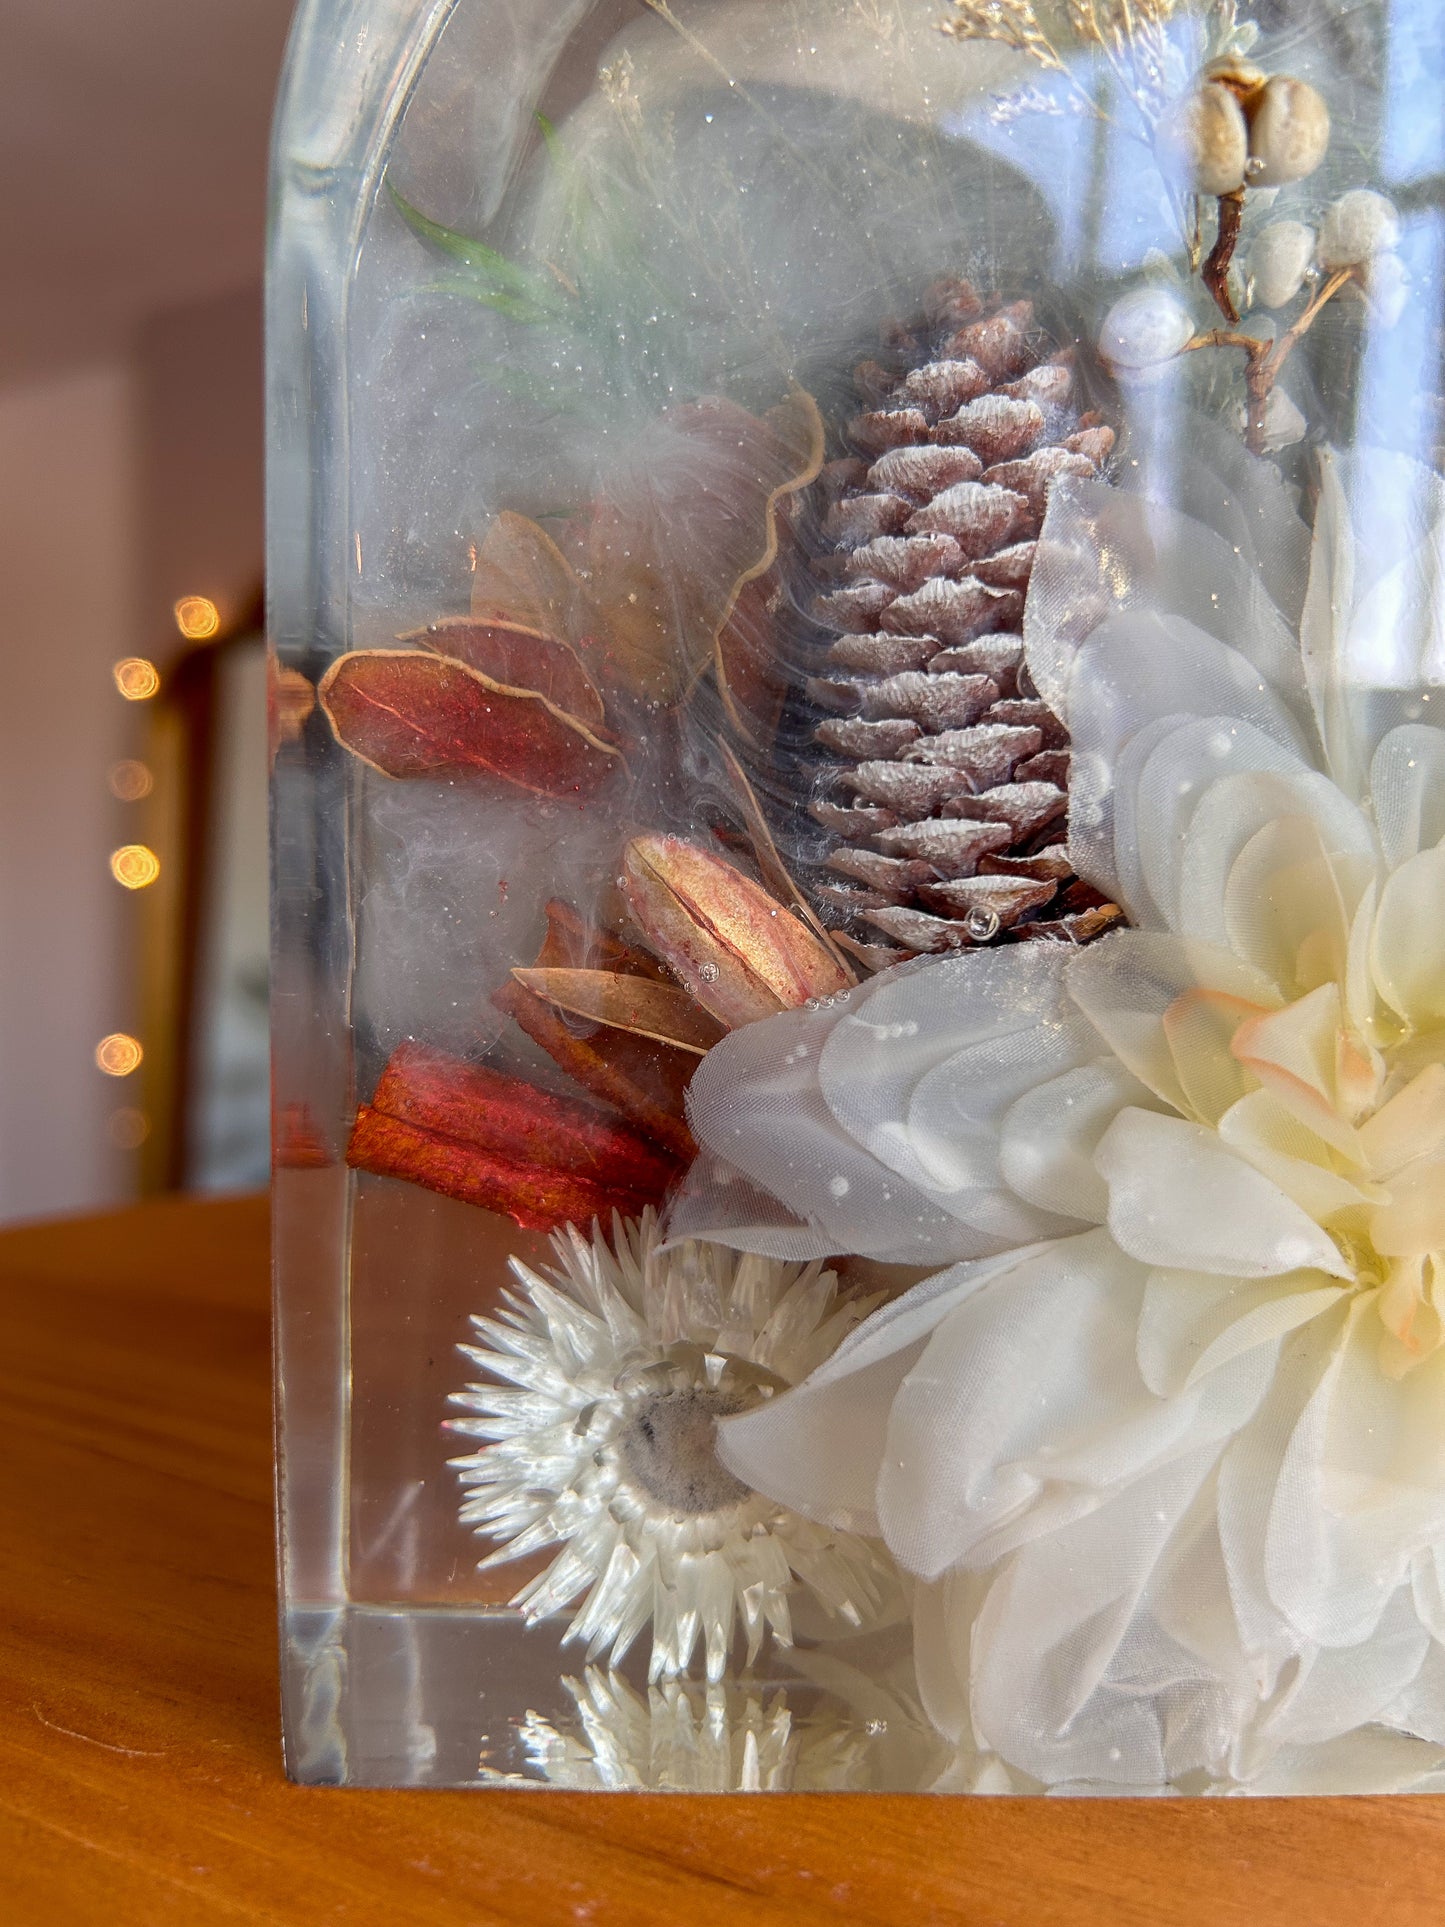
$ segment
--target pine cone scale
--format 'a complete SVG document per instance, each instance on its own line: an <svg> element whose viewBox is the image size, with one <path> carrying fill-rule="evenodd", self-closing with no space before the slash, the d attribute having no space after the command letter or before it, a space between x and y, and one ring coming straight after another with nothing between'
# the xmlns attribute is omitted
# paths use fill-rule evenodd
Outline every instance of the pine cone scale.
<svg viewBox="0 0 1445 1927"><path fill-rule="evenodd" d="M1063 476L1097 477L1113 449L1114 433L1097 415L1080 412L1074 354L1042 338L1029 302L985 302L967 282L946 279L928 292L922 322L885 331L884 354L855 371L861 407L845 429L849 452L828 464L819 479L811 615L824 632L804 691L818 713L811 737L819 759L808 814L833 841L820 853L815 892L821 910L855 954L874 964L993 940L1090 939L1119 918L1119 911L1076 883L1064 843L1069 763L1068 733L1028 680L1020 627L1049 491Z"/></svg>

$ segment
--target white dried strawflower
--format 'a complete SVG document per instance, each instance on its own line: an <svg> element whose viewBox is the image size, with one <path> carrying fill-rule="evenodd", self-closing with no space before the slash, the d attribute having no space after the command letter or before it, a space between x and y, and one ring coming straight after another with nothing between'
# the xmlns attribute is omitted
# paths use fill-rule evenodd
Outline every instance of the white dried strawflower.
<svg viewBox="0 0 1445 1927"><path fill-rule="evenodd" d="M1246 176L1249 186L1264 188L1289 185L1313 173L1325 157L1330 137L1330 112L1320 94L1307 83L1288 76L1276 75L1267 80L1245 109L1249 125L1249 164Z"/></svg>
<svg viewBox="0 0 1445 1927"><path fill-rule="evenodd" d="M721 1678L739 1622L751 1664L768 1628L784 1645L792 1641L791 1597L799 1585L845 1630L857 1630L894 1604L897 1574L877 1542L818 1525L760 1496L727 1470L715 1452L718 1420L753 1409L819 1367L876 1301L841 1296L833 1272L690 1242L663 1249L651 1210L637 1223L614 1218L612 1244L569 1227L552 1238L558 1262L543 1276L512 1260L521 1289L508 1292L497 1317L472 1320L482 1344L462 1351L493 1382L472 1384L452 1399L468 1416L449 1421L449 1430L486 1442L454 1463L465 1487L462 1520L500 1543L482 1568L560 1546L553 1562L513 1600L530 1622L564 1610L585 1594L566 1637L586 1641L589 1661L608 1648L614 1665L652 1623L651 1678L684 1671L701 1641L709 1679Z"/></svg>
<svg viewBox="0 0 1445 1927"><path fill-rule="evenodd" d="M1176 112L1161 121L1156 136L1156 154L1162 170L1185 192L1209 196L1230 194L1243 186L1249 150L1248 131L1244 114L1235 96L1223 85L1209 82L1179 103Z"/></svg>
<svg viewBox="0 0 1445 1927"><path fill-rule="evenodd" d="M865 1790L871 1743L861 1725L835 1705L816 1706L803 1718L790 1706L787 1689L770 1683L665 1680L640 1691L618 1673L589 1667L583 1679L564 1677L562 1683L572 1703L573 1717L550 1720L530 1710L519 1730L533 1774L503 1776L512 1782L535 1783L535 1777L571 1790L646 1791L710 1793Z"/></svg>
<svg viewBox="0 0 1445 1927"><path fill-rule="evenodd" d="M1195 333L1193 320L1184 305L1166 289L1155 286L1144 286L1125 294L1110 308L1101 329L1099 341L1101 356L1120 377L1154 371L1173 360Z"/></svg>
<svg viewBox="0 0 1445 1927"><path fill-rule="evenodd" d="M1365 263L1373 255L1394 249L1400 234L1399 216L1392 202L1371 189L1357 188L1347 192L1331 204L1321 225L1319 239L1319 256L1322 267L1330 271Z"/></svg>
<svg viewBox="0 0 1445 1927"><path fill-rule="evenodd" d="M1249 249L1248 266L1256 305L1272 309L1287 305L1298 293L1315 256L1316 238L1314 230L1304 222L1286 219L1272 222L1260 231Z"/></svg>

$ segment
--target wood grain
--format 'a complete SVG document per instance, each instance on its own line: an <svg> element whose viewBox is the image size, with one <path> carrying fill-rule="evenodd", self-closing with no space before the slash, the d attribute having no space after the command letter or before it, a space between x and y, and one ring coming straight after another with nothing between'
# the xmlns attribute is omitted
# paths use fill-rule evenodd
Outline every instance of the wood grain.
<svg viewBox="0 0 1445 1927"><path fill-rule="evenodd" d="M277 1729L264 1204L160 1202L114 1217L13 1231L0 1238L0 1567L6 1587L0 1689L0 1917L15 1927L210 1927L210 1923L347 1923L347 1927L645 1927L741 1920L767 1927L860 1923L904 1927L1424 1927L1439 1921L1445 1860L1445 1802L1427 1799L1260 1802L1010 1801L829 1796L710 1799L548 1794L327 1792L290 1787L281 1774Z"/></svg>

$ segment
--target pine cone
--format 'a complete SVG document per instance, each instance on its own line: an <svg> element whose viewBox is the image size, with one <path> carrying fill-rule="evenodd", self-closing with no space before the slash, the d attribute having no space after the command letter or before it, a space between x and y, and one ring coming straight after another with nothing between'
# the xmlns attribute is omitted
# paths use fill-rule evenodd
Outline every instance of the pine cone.
<svg viewBox="0 0 1445 1927"><path fill-rule="evenodd" d="M813 818L835 838L812 885L819 911L860 958L877 968L905 956L1003 940L1093 938L1123 914L1072 874L1065 845L1069 737L1062 723L1038 696L1023 660L1021 616L1048 491L1061 475L1099 475L1116 437L1099 415L1078 411L1071 352L1057 352L1036 327L1031 303L984 302L966 282L947 279L930 289L921 325L892 333L890 367L866 361L855 373L864 408L846 427L853 454L823 470L818 524L812 532L813 619L827 631L805 693L817 713Z"/></svg>

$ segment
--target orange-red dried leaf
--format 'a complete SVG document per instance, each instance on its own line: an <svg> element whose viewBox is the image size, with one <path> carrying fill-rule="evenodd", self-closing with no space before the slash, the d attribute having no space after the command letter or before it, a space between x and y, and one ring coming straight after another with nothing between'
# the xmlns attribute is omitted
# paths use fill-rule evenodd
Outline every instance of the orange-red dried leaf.
<svg viewBox="0 0 1445 1927"><path fill-rule="evenodd" d="M306 721L316 706L316 692L310 681L298 671L281 665L271 650L267 657L267 709L269 752L272 765L283 746L300 738Z"/></svg>
<svg viewBox="0 0 1445 1927"><path fill-rule="evenodd" d="M630 1216L659 1201L678 1172L678 1165L624 1123L603 1117L591 1107L544 1093L518 1079L409 1043L393 1052L370 1104L360 1108L347 1153L348 1164L374 1174L399 1178L512 1217L523 1228L549 1230L566 1223L586 1224L617 1209Z"/></svg>
<svg viewBox="0 0 1445 1927"><path fill-rule="evenodd" d="M492 1003L509 1015L582 1089L616 1109L671 1155L687 1164L698 1149L684 1120L686 1089L700 1060L689 1052L567 1016L512 980L494 993Z"/></svg>
<svg viewBox="0 0 1445 1927"><path fill-rule="evenodd" d="M439 655L464 663L499 685L534 692L564 712L601 731L606 719L602 696L571 645L550 634L518 623L458 617L446 619L398 638L404 643L418 645Z"/></svg>
<svg viewBox="0 0 1445 1927"><path fill-rule="evenodd" d="M503 686L463 663L419 651L374 650L351 653L334 662L319 685L320 700L337 737L351 752L386 775L399 778L456 775L492 775L544 796L592 795L622 764L620 752L575 715L570 715L534 691Z"/></svg>
<svg viewBox="0 0 1445 1927"><path fill-rule="evenodd" d="M681 1048L701 1057L726 1034L723 1026L707 1014L687 992L673 985L621 972L572 968L519 968L511 974L522 987L558 1009L594 1023Z"/></svg>
<svg viewBox="0 0 1445 1927"><path fill-rule="evenodd" d="M565 900L552 899L545 905L546 929L543 943L534 962L537 968L603 968L663 981L663 970L654 958L613 931L588 924Z"/></svg>

